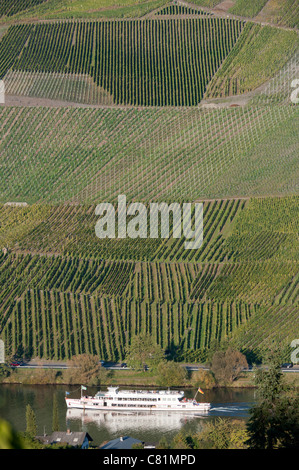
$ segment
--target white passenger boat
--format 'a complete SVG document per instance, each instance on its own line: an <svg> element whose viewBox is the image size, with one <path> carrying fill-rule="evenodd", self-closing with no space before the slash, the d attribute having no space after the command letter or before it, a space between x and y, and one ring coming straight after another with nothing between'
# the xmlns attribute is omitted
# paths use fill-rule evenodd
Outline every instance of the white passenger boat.
<svg viewBox="0 0 299 470"><path fill-rule="evenodd" d="M83 396L81 387L81 398L76 399L65 397L67 408L73 408L98 410L137 411L172 411L196 413L208 412L210 408L210 403L197 402L195 399L186 399L183 391L173 391L169 390L155 391L133 390L119 390L119 387L108 387L107 392L99 392L94 396Z"/></svg>

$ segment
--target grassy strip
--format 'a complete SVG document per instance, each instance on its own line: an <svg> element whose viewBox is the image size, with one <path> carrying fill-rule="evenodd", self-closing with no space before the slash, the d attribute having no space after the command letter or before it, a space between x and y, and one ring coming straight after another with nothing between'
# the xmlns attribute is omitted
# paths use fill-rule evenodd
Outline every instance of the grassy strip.
<svg viewBox="0 0 299 470"><path fill-rule="evenodd" d="M17 369L7 378L3 379L1 383L16 383L36 385L57 384L63 385L69 383L64 379L63 370L27 370ZM116 386L129 386L152 387L158 387L157 375L155 373L147 372L139 372L127 370L113 371L112 376L100 385L104 387L113 385ZM254 387L254 377L252 372L247 372L242 374L239 378L232 383L229 387L234 388L239 388ZM289 373L285 372L284 374L286 383L290 384L294 383L296 387L299 387L299 373ZM192 384L192 372L184 385L178 384L174 387L194 388L194 384Z"/></svg>

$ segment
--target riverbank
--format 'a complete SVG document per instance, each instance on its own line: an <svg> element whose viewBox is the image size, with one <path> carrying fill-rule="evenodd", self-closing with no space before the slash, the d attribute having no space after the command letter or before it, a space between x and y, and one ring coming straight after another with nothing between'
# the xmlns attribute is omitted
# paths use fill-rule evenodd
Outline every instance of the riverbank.
<svg viewBox="0 0 299 470"><path fill-rule="evenodd" d="M39 368L33 369L26 369L20 368L13 370L9 376L2 379L0 383L7 384L46 385L75 385L75 383L69 381L65 370L61 369L52 370ZM161 387L158 376L155 372L146 371L120 370L114 370L108 372L105 376L100 379L98 384L89 384L94 385L108 386L112 385L117 386ZM226 388L254 388L254 372L244 372L235 381L230 384L226 385ZM183 383L173 384L172 386L178 388L193 388L196 386L195 381L195 376L196 372L190 372L187 379ZM289 384L294 383L297 388L299 388L299 373L284 372L285 382ZM220 387L216 384L212 383L210 384L201 385L202 388L210 389L214 387Z"/></svg>

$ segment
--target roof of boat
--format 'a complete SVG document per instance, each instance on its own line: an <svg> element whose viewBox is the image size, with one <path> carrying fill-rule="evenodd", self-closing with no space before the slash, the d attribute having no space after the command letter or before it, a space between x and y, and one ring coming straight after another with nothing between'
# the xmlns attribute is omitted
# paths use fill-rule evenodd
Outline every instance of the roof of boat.
<svg viewBox="0 0 299 470"><path fill-rule="evenodd" d="M166 390L119 390L119 387L111 387L113 386L109 387L107 391L101 391L96 394L98 396L104 396L108 394L143 394L141 395L148 394L171 395L181 396L185 395L183 391Z"/></svg>

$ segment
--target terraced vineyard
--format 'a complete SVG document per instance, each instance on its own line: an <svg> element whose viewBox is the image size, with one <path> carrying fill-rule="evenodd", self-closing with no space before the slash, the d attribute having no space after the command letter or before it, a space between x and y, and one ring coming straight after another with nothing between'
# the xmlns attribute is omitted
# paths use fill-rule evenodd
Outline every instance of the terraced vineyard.
<svg viewBox="0 0 299 470"><path fill-rule="evenodd" d="M240 39L221 67L208 85L206 93L206 98L216 98L247 93L255 89L274 76L276 72L284 66L287 58L289 61L298 49L299 45L298 35L296 32L281 30L268 26L262 26L258 24L246 23ZM280 54L283 49L284 55Z"/></svg>
<svg viewBox="0 0 299 470"><path fill-rule="evenodd" d="M25 201L29 203L70 201L84 203L115 201L119 194L126 194L128 200L191 201L200 198L211 198L274 194L293 194L297 187L298 175L296 168L298 149L298 140L295 132L298 115L296 107L266 106L244 108L204 109L148 109L140 110L60 108L0 108L0 133L1 137L0 160L3 170L0 186L0 202ZM271 145L276 149L274 154Z"/></svg>
<svg viewBox="0 0 299 470"><path fill-rule="evenodd" d="M55 206L3 207L1 213L0 244L7 248L0 258L0 277L3 288L0 299L1 309L0 316L2 335L8 345L10 353L48 358L64 359L83 352L90 352L111 360L123 359L126 345L132 336L142 331L150 333L164 348L177 350L177 360L205 360L216 347L231 340L237 344L244 340L244 349L257 356L263 355L263 348L284 333L283 344L287 347L292 329L298 328L298 241L298 197L205 202L205 245L198 250L181 250L181 240L168 239L164 244L154 240L150 251L141 240L117 240L118 249L95 237L94 230L95 219L94 208L81 206ZM275 330L272 319L268 337L266 324L272 314L281 322L286 311L288 319L281 330ZM261 243L252 257L252 251L258 237ZM250 324L250 335L245 327ZM259 339L257 343L255 330Z"/></svg>
<svg viewBox="0 0 299 470"><path fill-rule="evenodd" d="M14 27L10 27L7 32L1 40L0 45L0 79L3 79L6 73L12 66L15 61L19 55L27 40L32 30L32 25L21 25Z"/></svg>
<svg viewBox="0 0 299 470"><path fill-rule="evenodd" d="M192 106L200 102L207 84L234 45L243 28L243 22L217 18L203 18L199 19L181 19L87 22L65 22L37 24L34 28L27 44L20 56L11 66L15 71L81 74L90 74L97 85L105 89L113 98L115 104L125 104L149 106L171 105L176 106ZM18 30L11 33L16 36Z"/></svg>
<svg viewBox="0 0 299 470"><path fill-rule="evenodd" d="M268 0L252 0L249 2L246 0L236 0L235 5L231 8L228 10L232 13L236 15L247 17L255 17L262 9L266 4Z"/></svg>
<svg viewBox="0 0 299 470"><path fill-rule="evenodd" d="M11 15L0 41L0 78L4 81L9 104L0 107L0 333L9 355L61 360L85 352L95 354L106 360L124 360L126 348L134 336L146 332L179 361L206 361L218 349L234 345L254 361L264 358L266 348L279 342L283 347L285 360L289 361L290 343L299 333L298 168L298 107L291 101L292 81L297 78L299 41L297 31L230 18L213 8L219 1L199 0L195 5L155 2L115 4L115 10L122 19L98 19L100 14L111 16L110 8L85 10L82 2L24 2L18 8L30 8L23 13L8 10L9 1L1 3L0 15ZM128 203L142 201L148 211L150 202L203 202L204 234L202 247L192 250L185 249L185 237L173 238L174 228L171 218L169 238L98 239L95 234L97 204L107 201L116 205L120 194L126 195ZM234 10L239 15L263 16L272 2L236 0ZM285 0L275 17L277 24L296 26L296 7L291 0ZM125 18L138 8L151 14L143 18ZM32 14L51 21L21 22ZM293 19L284 8L292 5ZM196 219L192 211L192 227Z"/></svg>
<svg viewBox="0 0 299 470"><path fill-rule="evenodd" d="M269 0L265 6L261 11L257 17L257 20L264 21L268 21L277 25L290 27L295 28L299 28L299 5L297 0L280 0L279 2L276 0Z"/></svg>
<svg viewBox="0 0 299 470"><path fill-rule="evenodd" d="M128 239L118 240L104 239L100 240L96 238L94 228L98 219L95 213L95 206L31 206L24 208L15 208L10 206L2 207L1 214L0 242L2 246L13 246L17 241L19 249L24 252L38 252L50 255L54 253L66 256L77 256L81 258L100 260L104 258L119 259L174 261L194 262L203 261L207 262L220 261L226 256L226 251L223 251L224 237L223 235L239 212L245 208L245 201L234 200L208 202L204 204L205 230L205 239L201 248L197 250L185 250L181 239Z"/></svg>
<svg viewBox="0 0 299 470"><path fill-rule="evenodd" d="M21 355L30 355L47 358L66 359L73 355L87 352L115 361L123 359L128 337L144 332L150 334L164 348L170 347L172 343L179 346L181 359L195 360L205 357L205 352L213 343L229 337L231 332L239 325L244 324L259 308L240 303L211 303L192 305L176 303L168 304L128 301L56 292L28 290L17 304L4 331L5 342L11 345L11 351Z"/></svg>
<svg viewBox="0 0 299 470"><path fill-rule="evenodd" d="M28 9L32 7L40 4L46 1L47 0L17 0L19 1L11 0L3 0L1 1L0 10L0 17L4 16L8 16L9 17L14 15L19 12L21 12Z"/></svg>
<svg viewBox="0 0 299 470"><path fill-rule="evenodd" d="M6 77L8 93L55 99L72 100L89 104L155 106L195 106L200 103L204 95L209 98L245 93L253 90L273 76L292 57L299 44L298 33L251 23L208 15L196 18L198 10L191 10L189 18L171 18L171 13L188 7L177 5L171 5L165 8L169 14L159 19L116 21L70 21L11 26L0 42L2 61L0 65L0 77Z"/></svg>
<svg viewBox="0 0 299 470"><path fill-rule="evenodd" d="M202 10L195 8L189 7L185 5L181 4L169 4L157 11L156 15L160 16L169 15L211 15L212 13L205 11L207 10Z"/></svg>

